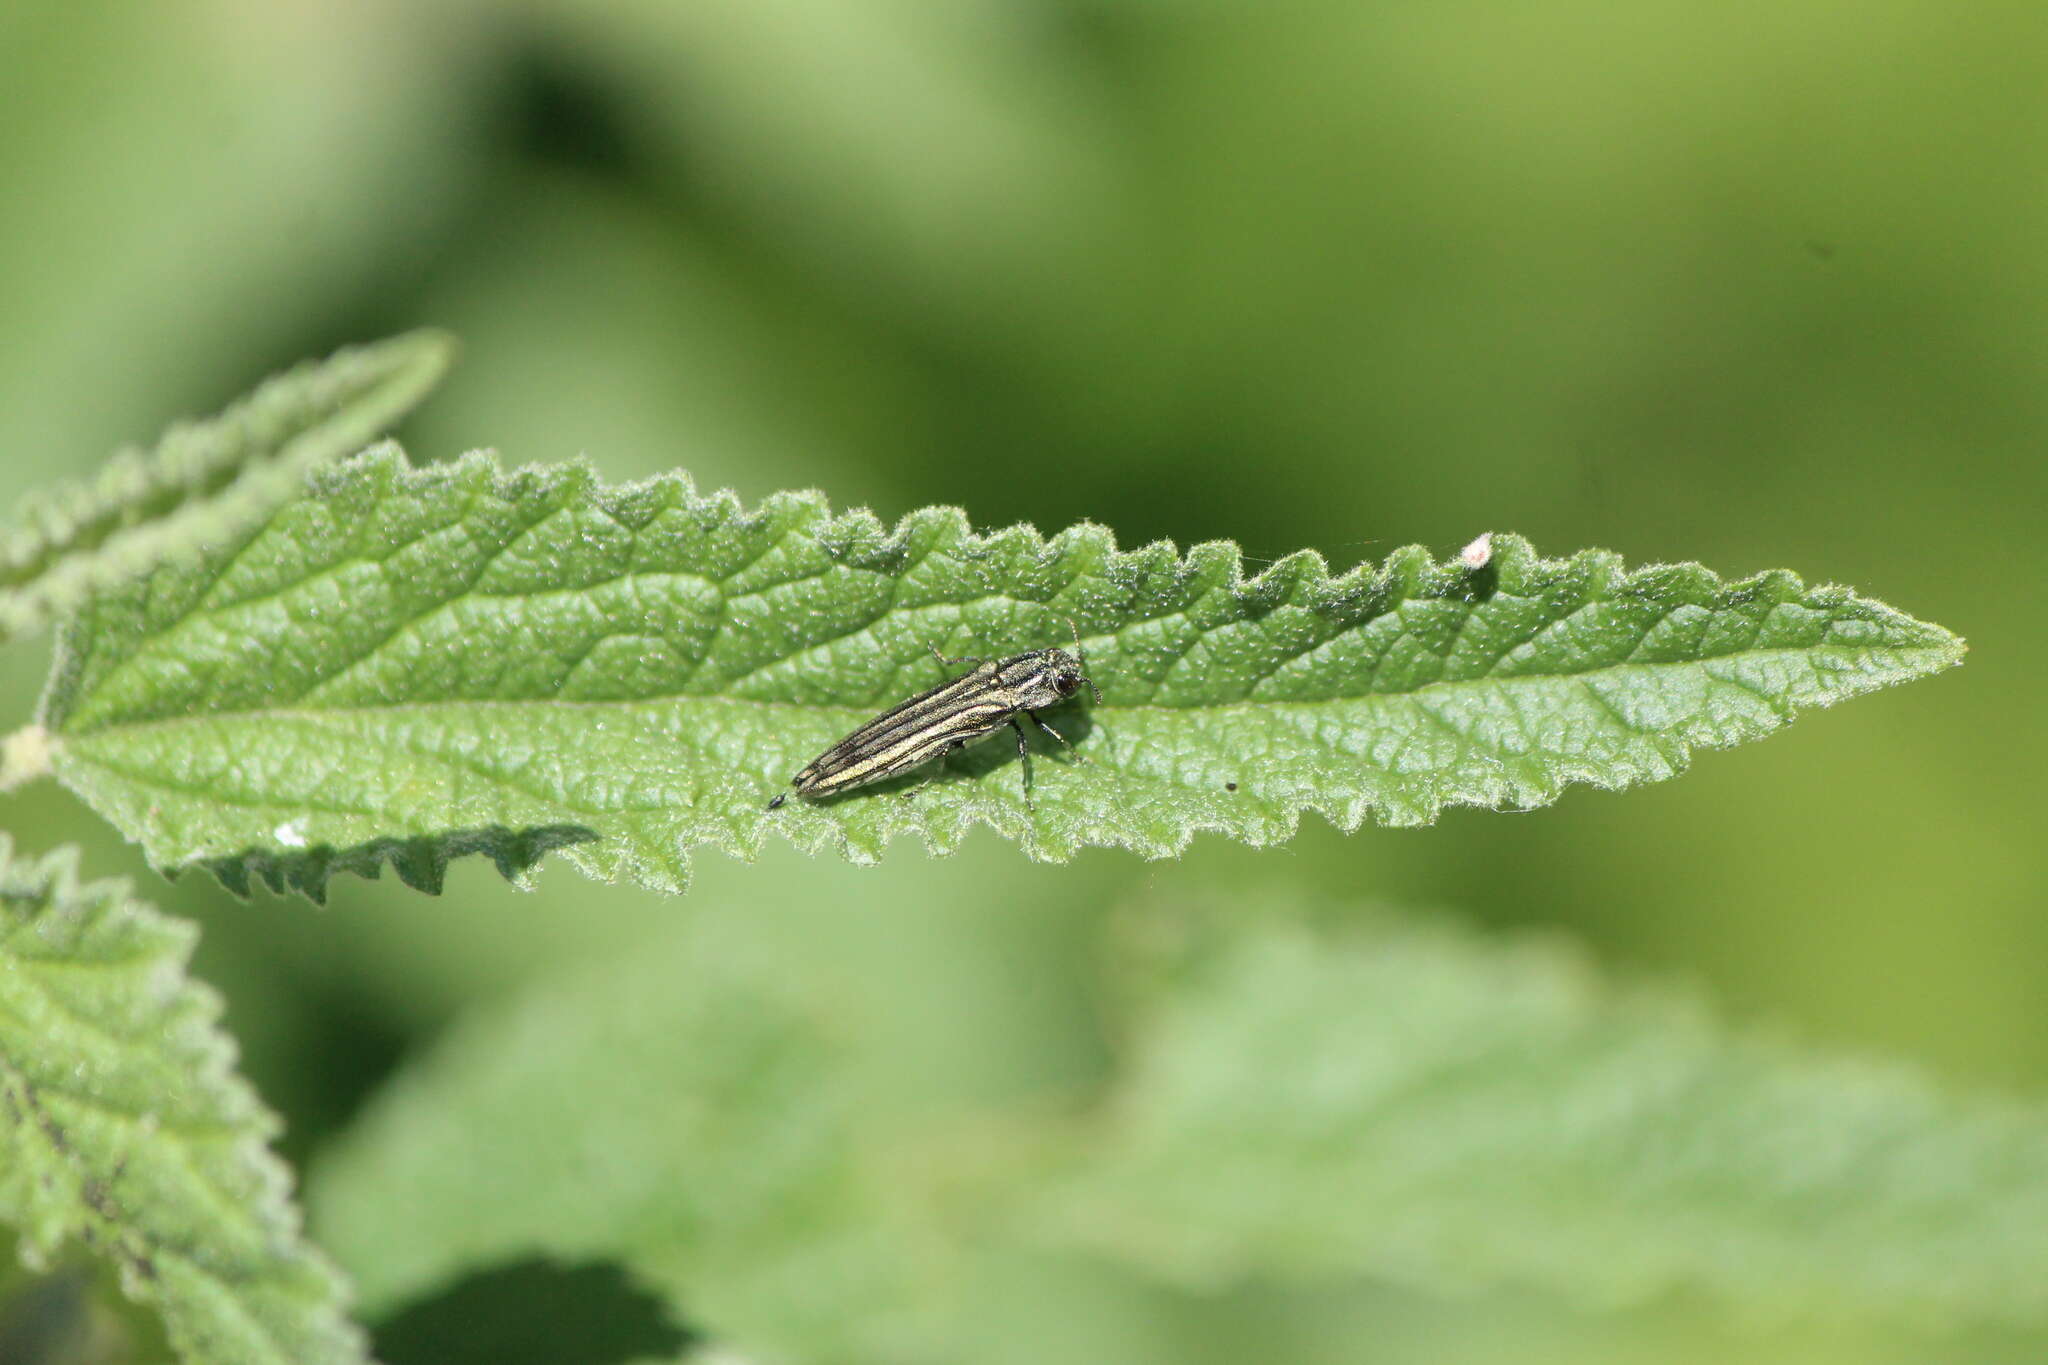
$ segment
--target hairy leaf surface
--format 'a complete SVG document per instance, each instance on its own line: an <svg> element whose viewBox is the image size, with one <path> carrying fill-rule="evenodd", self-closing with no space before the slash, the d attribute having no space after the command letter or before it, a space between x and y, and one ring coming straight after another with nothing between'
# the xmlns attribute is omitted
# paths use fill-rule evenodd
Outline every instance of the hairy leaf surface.
<svg viewBox="0 0 2048 1365"><path fill-rule="evenodd" d="M438 383L452 359L453 344L441 333L417 332L308 363L267 381L247 398L213 419L173 426L152 449L117 452L94 478L30 494L0 526L0 642L39 628L95 590L132 575L178 547L230 533L292 496L309 467L359 450L381 435Z"/></svg>
<svg viewBox="0 0 2048 1365"><path fill-rule="evenodd" d="M234 1046L218 1028L219 1000L183 974L194 938L191 928L129 898L124 882L77 883L69 851L35 863L18 860L0 835L0 1220L19 1230L24 1258L39 1267L70 1241L113 1259L130 1296L158 1310L181 1359L196 1365L323 1365L366 1360L363 1341L342 1315L343 1285L326 1260L300 1240L285 1169L266 1148L278 1125L233 1070Z"/></svg>
<svg viewBox="0 0 2048 1365"><path fill-rule="evenodd" d="M1118 549L1105 528L1082 523L1048 540L1026 526L976 535L958 509L925 509L890 529L862 510L834 516L816 494L781 494L750 510L728 494L700 496L681 475L607 489L580 465L503 472L485 455L417 471L386 449L315 476L310 493L249 534L182 554L145 582L97 599L71 632L45 710L57 773L165 867L206 861L239 886L253 873L318 894L334 868L374 871L388 857L410 882L435 887L449 855L483 850L514 876L552 847L589 872L678 889L698 843L750 856L771 833L868 861L905 833L943 851L986 823L1046 860L1099 844L1170 856L1202 829L1265 845L1288 837L1308 810L1350 830L1367 818L1423 824L1449 804L1527 807L1551 801L1572 781L1612 787L1674 775L1692 749L1757 738L1811 707L1955 664L1960 641L1879 602L1776 572L1729 584L1696 564L1625 570L1605 551L1551 561L1504 535L1481 568L1411 548L1339 577L1304 551L1247 580L1233 544ZM954 674L932 654L998 656L1067 642L1076 631L1103 698L1053 710L1073 754L1041 738L1028 789L1013 742L1000 736L915 776L821 802L763 809L805 762L879 710Z"/></svg>

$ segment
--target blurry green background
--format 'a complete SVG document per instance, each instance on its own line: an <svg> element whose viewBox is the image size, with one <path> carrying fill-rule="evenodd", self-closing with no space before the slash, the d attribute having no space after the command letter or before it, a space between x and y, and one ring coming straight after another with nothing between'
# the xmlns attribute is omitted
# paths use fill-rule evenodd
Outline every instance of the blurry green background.
<svg viewBox="0 0 2048 1365"><path fill-rule="evenodd" d="M2039 0L1357 4L1357 0L696 0L686 3L13 3L0 6L0 499L97 461L301 358L426 322L455 330L466 349L452 382L400 433L418 460L494 445L515 463L587 454L614 480L679 466L750 497L802 485L891 517L931 501L964 504L979 525L1100 519L1126 540L1235 538L1259 558L1314 545L1342 567L1418 540L1448 553L1484 529L1523 531L1552 554L1583 548L1844 581L1969 638L1966 669L1809 718L1767 744L1703 757L1682 780L1622 795L1578 791L1539 814L1454 813L1429 831L1305 832L1282 851L1200 841L1176 869L1103 852L1040 868L986 836L943 864L906 845L869 872L774 852L750 868L705 855L691 897L671 902L552 871L526 896L467 866L438 901L384 883L339 885L330 906L234 901L198 877L167 886L73 801L46 787L0 802L0 822L30 851L68 840L207 927L198 970L225 991L252 1077L289 1119L288 1154L312 1154L394 1061L461 1009L569 956L623 946L698 900L825 903L902 1004L902 1094L1024 1091L1097 1047L1074 975L1103 906L1151 886L1294 884L1582 934L1612 966L1702 979L1737 1019L1774 1021L1817 1043L1919 1060L1960 1085L2048 1091L2048 733L2038 709L2048 656L2037 542L2048 491L2048 16ZM0 731L28 719L46 660L34 645L0 656ZM1448 1313L1439 1326L1526 1342L1520 1303ZM1332 1332L1408 1332L1347 1299Z"/></svg>

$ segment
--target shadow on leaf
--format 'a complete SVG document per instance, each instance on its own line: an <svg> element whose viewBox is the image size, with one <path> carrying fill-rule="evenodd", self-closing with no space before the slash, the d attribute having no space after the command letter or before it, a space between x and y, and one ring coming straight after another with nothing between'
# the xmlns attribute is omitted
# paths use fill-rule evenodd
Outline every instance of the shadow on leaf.
<svg viewBox="0 0 2048 1365"><path fill-rule="evenodd" d="M475 853L490 857L503 877L516 883L551 851L601 838L597 832L585 826L561 824L514 830L500 825L405 839L385 839L341 849L320 845L289 854L255 848L235 857L209 860L200 863L237 896L247 898L257 880L276 893L295 890L317 903L324 903L327 884L334 874L346 872L377 880L387 862L406 886L432 894L440 894L449 862Z"/></svg>
<svg viewBox="0 0 2048 1365"><path fill-rule="evenodd" d="M673 1359L695 1340L693 1334L673 1324L661 1299L633 1284L619 1267L606 1263L565 1266L537 1259L516 1262L468 1276L437 1296L400 1311L375 1329L376 1358L388 1365L458 1365L462 1362L488 1362L492 1365L551 1365L572 1360L584 1365L613 1365L634 1359Z"/></svg>

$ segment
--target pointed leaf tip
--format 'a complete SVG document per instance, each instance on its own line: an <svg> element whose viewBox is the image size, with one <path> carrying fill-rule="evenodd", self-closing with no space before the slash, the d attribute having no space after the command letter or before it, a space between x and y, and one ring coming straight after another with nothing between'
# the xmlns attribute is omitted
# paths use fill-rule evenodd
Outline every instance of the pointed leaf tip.
<svg viewBox="0 0 2048 1365"><path fill-rule="evenodd" d="M1629 569L1604 550L1549 560L1509 533L1441 561L1416 546L1337 577L1310 551L1248 577L1234 544L1117 546L1107 529L1084 523L1049 538L1021 525L978 536L957 508L924 508L889 528L865 511L834 514L817 494L778 494L752 510L676 475L609 488L584 464L505 471L484 454L416 471L391 447L333 467L262 527L228 544L189 548L141 586L100 596L73 630L46 712L58 775L164 864L243 865L268 881L316 891L330 871L391 863L415 885L434 885L451 850L481 851L523 876L523 847L554 848L587 872L677 890L696 844L750 856L772 835L865 862L906 833L943 852L984 823L1048 860L1097 844L1168 857L1205 829L1261 845L1289 838L1307 811L1349 830L1367 820L1427 824L1447 805L1536 807L1576 782L1611 788L1675 775L1695 750L1761 738L1798 712L1953 665L1963 646L1947 632L1850 591L1775 571L1732 583L1693 563ZM1101 696L1058 707L1049 717L1072 751L1043 740L1026 777L1014 746L999 740L963 750L919 773L825 802L768 803L806 762L877 712L950 676L932 655L997 657L1069 643L1075 631Z"/></svg>
<svg viewBox="0 0 2048 1365"><path fill-rule="evenodd" d="M292 495L308 469L360 449L383 434L437 384L453 361L456 343L445 334L426 329L342 352L276 376L214 419L173 426L152 449L120 451L93 477L32 494L0 525L0 642L38 629L103 587L144 571L162 555L238 532Z"/></svg>

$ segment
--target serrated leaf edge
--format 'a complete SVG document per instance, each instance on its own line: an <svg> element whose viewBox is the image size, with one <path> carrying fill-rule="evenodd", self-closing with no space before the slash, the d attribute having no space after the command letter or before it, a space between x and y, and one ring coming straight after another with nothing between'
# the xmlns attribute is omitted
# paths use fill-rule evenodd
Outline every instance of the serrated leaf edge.
<svg viewBox="0 0 2048 1365"><path fill-rule="evenodd" d="M122 878L80 882L77 849L67 845L33 861L15 858L12 837L0 830L0 906L32 901L35 915L63 906L91 906L164 945L164 966L176 972L175 984L161 983L154 1011L185 1047L198 1068L188 1079L240 1129L233 1141L234 1159L251 1179L247 1196L218 1191L223 1204L243 1210L265 1237L272 1252L318 1276L330 1291L324 1313L314 1312L315 1326L352 1360L368 1361L366 1337L346 1317L347 1281L322 1252L302 1238L302 1219L292 1199L292 1173L267 1145L282 1125L236 1070L238 1048L218 1024L225 1005L212 989L184 973L197 938L197 928L132 897L132 888ZM242 1308L236 1291L185 1250L162 1243L126 1214L111 1188L120 1174L96 1172L71 1143L14 1060L0 1052L0 1099L21 1125L39 1131L51 1159L74 1170L81 1205L61 1225L21 1226L19 1256L27 1269L41 1271L64 1243L74 1240L113 1259L127 1297L163 1313L174 1343L180 1340L179 1305L162 1294L159 1262L174 1258L219 1284L228 1302ZM0 942L30 921L6 924ZM195 1365L226 1365L199 1360L180 1350ZM284 1343L278 1343L277 1359L288 1359ZM268 1335L268 1328L248 1314L243 1315Z"/></svg>
<svg viewBox="0 0 2048 1365"><path fill-rule="evenodd" d="M513 500L535 495L595 509L633 532L662 511L682 511L778 532L763 560L799 531L842 553L910 557L896 580L939 551L970 561L1016 547L1039 563L1071 562L1065 583L1040 600L1009 599L1081 621L1082 643L1099 645L1123 629L1090 633L1087 602L1060 599L1089 575L1170 574L1178 591L1226 594L1237 607L1355 607L1370 599L1376 617L1411 602L1533 592L1572 583L1574 613L1606 600L1651 592L1731 604L1763 598L1819 608L1851 601L1918 638L1916 645L1891 647L1895 666L1839 681L1836 691L1802 700L1802 706L1820 706L1961 662L1966 647L1960 638L1838 584L1810 587L1796 574L1778 568L1731 582L1696 561L1627 567L1615 552L1590 548L1564 559L1545 559L1518 534L1492 534L1489 561L1475 568L1456 554L1441 561L1425 546L1410 545L1336 575L1316 549L1299 549L1246 578L1241 550L1233 541L1203 541L1182 550L1165 538L1120 551L1110 528L1083 520L1048 537L1027 523L976 533L963 509L940 505L911 511L890 526L865 507L834 513L820 490L774 492L751 511L731 489L701 493L683 470L607 486L587 459L505 468L491 450L473 451L450 463L415 468L395 443L384 443L352 459L315 468L306 475L306 496L403 497L453 487L468 495ZM1273 833L1253 838L1218 820L1182 813L1169 838L1048 842L1023 804L967 811L926 808L893 834L915 834L932 854L944 854L976 823L1016 841L1034 858L1059 862L1083 846L1120 843L1149 858L1176 857L1200 831L1223 832L1261 847L1294 836L1304 812L1315 811L1345 833L1357 830L1378 806L1362 794L1339 801L1301 797L1276 814ZM858 845L838 822L764 821L743 832L723 825L704 833L664 863L610 841L565 840L565 857L582 872L608 882L626 877L664 892L685 888L688 847L709 847L747 860L757 855L774 831L811 855L829 850L858 865L878 861L879 849ZM244 891L253 879L321 898L331 870L371 874L387 860L411 886L437 888L449 857L418 836L341 849L289 850L250 849L198 859ZM530 885L531 868L511 841L459 831L460 852L484 851L519 885ZM1642 779L1560 764L1536 805L1574 784L1614 790ZM42 721L54 734L63 726L67 652L60 637L59 663L45 696ZM1672 772L1682 770L1693 750L1718 746L1704 737L1673 737L1662 757ZM1503 778L1501 789L1469 799L1438 798L1420 824L1451 804L1510 805L1513 793ZM808 643L804 652L827 649L908 608L892 603L880 616L832 639ZM1392 696L1410 698L1502 679L1439 680ZM1251 699L1175 709L1316 705ZM1111 698L1107 711L1156 703ZM1588 674L1529 674L1514 678L1583 678ZM1772 702L1783 723L1795 709ZM1686 661L1633 668L1698 667Z"/></svg>
<svg viewBox="0 0 2048 1365"><path fill-rule="evenodd" d="M0 570L30 576L0 587L0 643L35 631L90 593L148 568L163 556L263 516L292 495L307 470L360 449L425 397L444 377L454 358L454 341L444 333L423 330L335 353L276 375L215 417L173 425L152 448L129 447L112 456L95 476L28 493L0 529ZM274 449L251 437L249 429L275 417L270 408L313 401L306 390L357 388L345 404L291 433ZM121 525L152 500L183 497L163 515Z"/></svg>

